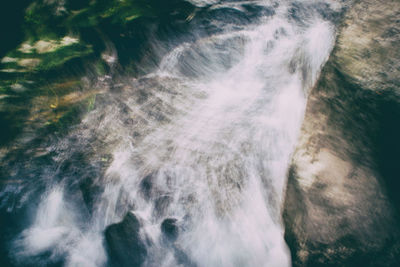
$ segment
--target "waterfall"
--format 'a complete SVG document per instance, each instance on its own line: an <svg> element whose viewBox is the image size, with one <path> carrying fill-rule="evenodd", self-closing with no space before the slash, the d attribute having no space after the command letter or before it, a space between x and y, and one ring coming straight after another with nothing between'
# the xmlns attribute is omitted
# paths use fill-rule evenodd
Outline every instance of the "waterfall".
<svg viewBox="0 0 400 267"><path fill-rule="evenodd" d="M104 233L108 226L120 222L129 212L140 224L137 236L144 249L142 266L291 266L290 253L284 241L281 215L287 170L301 125L308 92L315 83L322 66L329 56L335 40L335 27L329 14L340 8L338 1L193 1L199 8L207 6L207 12L193 14L188 20L192 29L168 40L154 40L154 47L163 47L153 56L158 58L157 68L137 78L121 77L119 91L104 92L95 107L66 137L52 141L46 148L54 165L34 167L41 189L18 190L14 194L23 194L20 205L27 203L32 195L40 191L41 195L28 219L29 223L10 245L17 262L61 262L67 266L103 266L110 262L107 256ZM172 223L172 238L167 238L161 227L166 221Z"/></svg>

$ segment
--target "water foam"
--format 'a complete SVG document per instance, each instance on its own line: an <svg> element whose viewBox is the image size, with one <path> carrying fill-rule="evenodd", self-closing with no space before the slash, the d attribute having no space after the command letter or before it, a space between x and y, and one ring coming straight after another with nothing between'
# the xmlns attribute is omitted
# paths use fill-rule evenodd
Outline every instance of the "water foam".
<svg viewBox="0 0 400 267"><path fill-rule="evenodd" d="M287 266L291 265L290 254L283 238L283 229L280 216L287 168L299 131L305 108L307 92L315 82L322 66L328 57L334 41L334 26L315 15L304 25L298 25L287 19L287 5L280 4L273 17L264 18L258 23L200 38L194 42L186 42L176 47L162 59L158 69L143 79L157 80L166 87L162 90L152 92L151 98L137 105L137 95L127 96L122 100L143 122L137 126L143 137L137 140L129 136L130 128L119 121L118 102L106 107L99 107L86 117L80 130L82 136L91 135L90 131L105 138L114 157L104 176L95 181L103 188L89 222L83 219L78 209L66 201L62 185L52 186L41 200L31 227L24 231L15 243L18 257L27 257L48 252L55 258L64 257L67 266L101 266L107 262L103 241L103 231L108 225L120 221L127 211L132 211L141 221L141 234L146 241L148 256L144 266L176 266L180 264L175 252L179 249L195 266ZM160 227L165 218L176 218L179 226L179 234L172 247L165 245ZM169 200L161 210L157 203L161 197ZM100 125L92 119L100 113L104 115ZM143 193L143 179L149 179L149 189Z"/></svg>

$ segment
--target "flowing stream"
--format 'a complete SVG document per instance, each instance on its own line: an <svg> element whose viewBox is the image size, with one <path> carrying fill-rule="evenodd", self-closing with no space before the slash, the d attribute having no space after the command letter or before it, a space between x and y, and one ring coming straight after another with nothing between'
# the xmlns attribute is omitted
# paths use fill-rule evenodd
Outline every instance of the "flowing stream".
<svg viewBox="0 0 400 267"><path fill-rule="evenodd" d="M118 90L105 91L97 100L95 108L67 136L60 139L55 137L42 149L50 163L26 165L23 179L31 181L3 188L1 198L13 196L17 201L9 209L31 204L22 230L10 243L10 250L17 263L58 264L69 266L104 266L110 262L107 256L104 231L109 225L121 222L127 213L132 213L140 225L137 236L144 249L142 266L291 266L290 252L284 241L281 214L288 166L302 122L308 92L315 83L322 66L329 56L335 40L335 26L332 17L341 7L338 1L228 1L192 0L200 8L208 6L207 11L188 18L192 26L191 30L167 41L154 41L154 51L160 50L157 68L138 78L120 77ZM162 229L162 223L171 222L169 238ZM98 77L98 88L110 77ZM109 53L110 62L118 60L115 54Z"/></svg>

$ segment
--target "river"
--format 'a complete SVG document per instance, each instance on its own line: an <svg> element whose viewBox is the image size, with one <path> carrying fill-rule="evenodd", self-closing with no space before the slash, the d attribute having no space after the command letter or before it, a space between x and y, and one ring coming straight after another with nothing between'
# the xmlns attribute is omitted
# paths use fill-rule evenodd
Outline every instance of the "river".
<svg viewBox="0 0 400 267"><path fill-rule="evenodd" d="M108 258L107 245L114 236L106 240L104 232L108 226L120 222L129 212L140 225L136 237L143 251L141 266L291 266L290 252L284 241L281 214L288 167L302 122L308 93L317 80L321 68L328 58L335 41L334 15L340 11L340 1L229 1L191 0L199 9L186 19L191 29L172 36L167 40L154 37L151 57L156 62L156 67L138 77L118 77L118 84L98 97L95 107L64 138L53 137L45 144L39 157L46 160L32 160L32 164L14 164L15 174L23 182L2 186L2 209L12 214L13 209L24 209L14 220L24 220L17 234L11 237L7 245L16 265L102 266L113 263ZM109 62L119 61L117 55L111 51L107 56ZM110 80L110 76L98 77L100 88L102 81Z"/></svg>

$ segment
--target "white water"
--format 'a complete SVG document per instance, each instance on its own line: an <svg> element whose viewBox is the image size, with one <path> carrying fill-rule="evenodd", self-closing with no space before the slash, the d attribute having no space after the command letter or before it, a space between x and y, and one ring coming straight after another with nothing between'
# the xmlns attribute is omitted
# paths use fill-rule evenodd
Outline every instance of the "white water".
<svg viewBox="0 0 400 267"><path fill-rule="evenodd" d="M50 186L40 203L32 224L15 242L17 258L30 257L50 250L52 260L63 256L67 266L100 266L106 264L107 258L103 243L103 231L108 225L121 221L127 211L133 212L141 222L141 235L146 242L148 254L144 266L178 266L175 249L184 252L192 263L199 266L291 266L290 254L284 241L281 214L288 165L300 128L305 108L307 92L315 82L321 67L328 57L334 43L334 26L314 12L299 25L287 19L289 1L283 1L275 9L275 15L263 18L256 24L236 27L216 21L216 26L229 29L221 33L200 38L195 42L182 43L163 57L157 70L146 77L163 85L165 90L146 88L151 96L141 104L137 104L137 81L129 82L132 90L125 92L119 100L129 107L129 116L137 122L134 126L128 126L121 121L118 101L99 107L87 116L75 133L82 138L95 135L103 139L105 148L98 148L112 153L113 159L104 176L96 178L94 182L105 190L97 201L91 219L87 222L76 205L69 202L64 182ZM160 228L165 217L178 219L179 235L173 246L165 245ZM151 193L143 194L141 186L142 179L151 175ZM164 210L156 210L156 200L164 196L170 200ZM141 138L134 138L130 133L133 127L141 134ZM218 5L240 8L239 2ZM167 119L161 120L155 119L152 110ZM259 5L273 6L269 1L259 1ZM57 146L69 146L67 141L61 141ZM99 114L104 115L99 123Z"/></svg>

